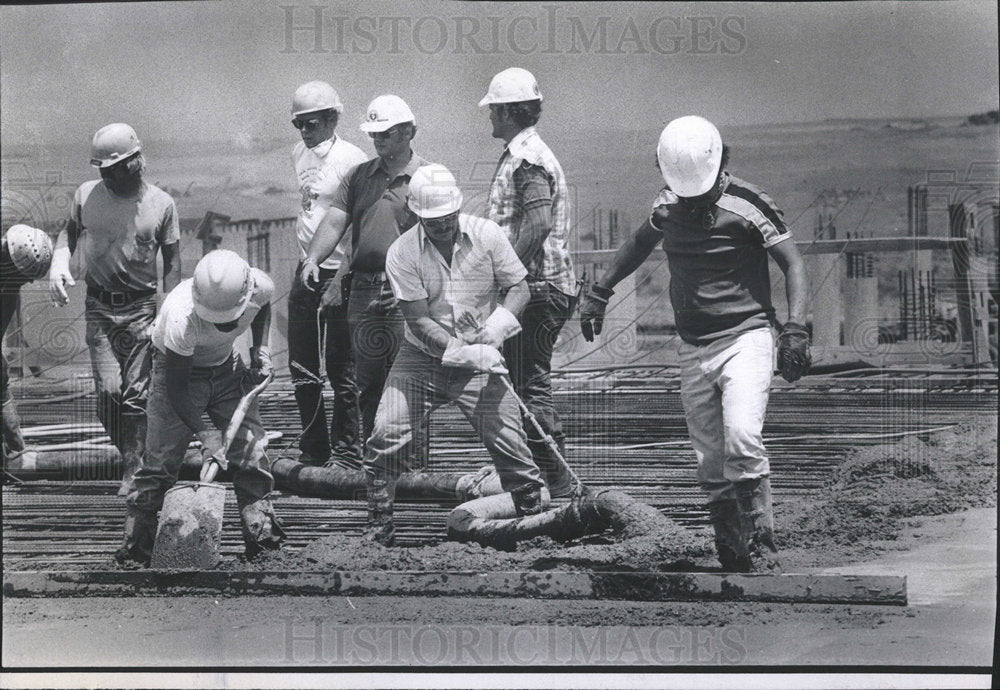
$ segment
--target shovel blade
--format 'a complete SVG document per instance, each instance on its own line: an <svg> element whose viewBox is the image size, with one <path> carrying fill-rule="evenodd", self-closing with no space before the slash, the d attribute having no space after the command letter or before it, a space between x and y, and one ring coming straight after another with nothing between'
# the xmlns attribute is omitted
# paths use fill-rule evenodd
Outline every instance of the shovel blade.
<svg viewBox="0 0 1000 690"><path fill-rule="evenodd" d="M211 569L219 564L223 514L225 499L225 488L218 483L185 482L178 484L166 492L160 515L151 564L154 569Z"/></svg>

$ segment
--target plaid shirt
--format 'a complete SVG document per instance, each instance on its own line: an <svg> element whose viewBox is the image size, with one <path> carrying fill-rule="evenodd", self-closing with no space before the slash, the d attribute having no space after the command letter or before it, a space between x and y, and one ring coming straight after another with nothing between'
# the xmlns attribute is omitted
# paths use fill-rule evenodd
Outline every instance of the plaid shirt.
<svg viewBox="0 0 1000 690"><path fill-rule="evenodd" d="M551 284L565 294L572 296L576 294L576 282L570 253L567 245L570 228L570 206L568 190L562 168L555 156L538 134L534 127L528 127L513 138L506 148L500 160L490 188L488 218L498 224L505 232L511 244L515 244L519 235L522 218L522 208L514 178L515 173L523 162L543 168L548 178L552 196L552 228L544 243L541 266L527 266L532 277L539 278Z"/></svg>

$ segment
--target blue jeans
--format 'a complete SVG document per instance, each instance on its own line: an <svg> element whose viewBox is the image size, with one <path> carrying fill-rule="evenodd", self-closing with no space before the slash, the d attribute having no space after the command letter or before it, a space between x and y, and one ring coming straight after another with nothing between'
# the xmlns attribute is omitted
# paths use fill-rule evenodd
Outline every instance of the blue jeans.
<svg viewBox="0 0 1000 690"><path fill-rule="evenodd" d="M769 461L763 444L762 431L774 363L774 345L770 328L760 328L699 346L683 343L678 350L681 375L681 396L690 437L698 462L698 480L702 489L708 493L710 503L735 497L735 482L769 476Z"/></svg>
<svg viewBox="0 0 1000 690"><path fill-rule="evenodd" d="M565 440L560 417L553 404L551 380L551 364L554 347L559 334L575 307L575 299L561 292L544 281L529 281L531 296L519 319L523 331L504 343L503 352L515 389L545 432L553 438L561 450L565 447ZM524 420L528 444L537 465L551 480L561 474L562 468L534 426Z"/></svg>
<svg viewBox="0 0 1000 690"><path fill-rule="evenodd" d="M412 468L408 460L413 447L419 447L421 437L434 410L450 402L454 403L469 421L489 452L505 491L542 486L542 480L528 448L517 405L499 374L477 373L467 369L443 366L440 359L426 354L408 342L404 342L389 374L375 420L374 431L367 444L365 454L366 471L384 476L395 477Z"/></svg>
<svg viewBox="0 0 1000 690"><path fill-rule="evenodd" d="M325 461L334 456L357 461L361 460L358 396L347 315L347 304L331 309L327 315L321 315L317 326L317 313L322 295L334 277L335 271L320 268L320 286L315 290L309 290L297 279L293 280L288 299L288 338L289 362L296 362L318 379L321 336L320 328L325 331L326 342L324 356L327 375L334 392L332 417L327 432L326 411L322 395L323 383L313 379L290 364L290 372L295 388L295 397L303 430L298 446L303 454L316 460Z"/></svg>

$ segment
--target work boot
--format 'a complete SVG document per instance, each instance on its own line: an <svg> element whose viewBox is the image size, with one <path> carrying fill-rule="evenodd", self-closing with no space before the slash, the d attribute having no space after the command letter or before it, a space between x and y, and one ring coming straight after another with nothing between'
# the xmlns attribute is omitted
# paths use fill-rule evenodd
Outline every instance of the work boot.
<svg viewBox="0 0 1000 690"><path fill-rule="evenodd" d="M515 511L518 517L523 517L532 515L536 515L542 512L542 487L536 484L529 484L512 490L510 492L514 505Z"/></svg>
<svg viewBox="0 0 1000 690"><path fill-rule="evenodd" d="M769 476L756 479L743 481L736 483L736 492L739 511L741 540L746 544L746 551L750 564L750 572L760 572L781 573L781 567L774 541L773 510Z"/></svg>
<svg viewBox="0 0 1000 690"><path fill-rule="evenodd" d="M264 550L275 550L279 549L286 535L274 511L272 504L268 499L264 498L240 507L241 526L245 547L245 556L247 560L251 560Z"/></svg>
<svg viewBox="0 0 1000 690"><path fill-rule="evenodd" d="M374 542L389 547L394 545L395 529L393 518L396 479L387 477L382 473L378 473L366 470L366 487L368 507L368 520L366 530L362 537L363 541Z"/></svg>
<svg viewBox="0 0 1000 690"><path fill-rule="evenodd" d="M133 479L142 462L145 450L147 422L144 415L122 414L121 419L123 477L117 495L121 497L127 496L134 488Z"/></svg>
<svg viewBox="0 0 1000 690"><path fill-rule="evenodd" d="M542 440L529 438L528 445L532 453L532 457L540 471L547 487L551 498L564 498L572 495L576 485L564 463L556 457L546 441ZM565 438L558 440L557 445L560 454L565 459L566 455L565 448Z"/></svg>
<svg viewBox="0 0 1000 690"><path fill-rule="evenodd" d="M144 567L149 567L153 551L158 522L156 513L141 510L127 505L122 546L115 552L114 557L119 566L126 567L138 565Z"/></svg>
<svg viewBox="0 0 1000 690"><path fill-rule="evenodd" d="M710 517L715 533L715 544L720 563L724 572L750 572L750 563L746 551L746 545L741 541L740 517L737 499L725 499L708 504Z"/></svg>

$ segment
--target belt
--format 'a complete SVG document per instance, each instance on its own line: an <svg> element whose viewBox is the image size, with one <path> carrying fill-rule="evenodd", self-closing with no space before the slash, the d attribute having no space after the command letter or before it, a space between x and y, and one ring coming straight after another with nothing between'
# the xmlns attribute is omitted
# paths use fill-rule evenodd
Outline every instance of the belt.
<svg viewBox="0 0 1000 690"><path fill-rule="evenodd" d="M95 287L87 286L87 295L106 305L116 307L122 307L143 299L147 299L156 295L156 290L152 289L143 291L125 291L119 292L109 291L105 291Z"/></svg>
<svg viewBox="0 0 1000 690"><path fill-rule="evenodd" d="M364 271L352 271L353 279L356 280L373 283L381 282L385 282L387 279L386 273L383 271L370 272Z"/></svg>

